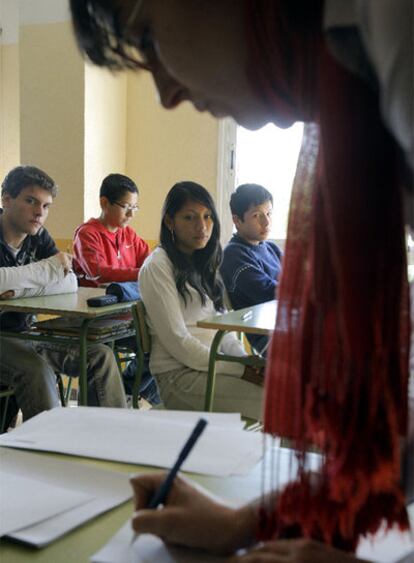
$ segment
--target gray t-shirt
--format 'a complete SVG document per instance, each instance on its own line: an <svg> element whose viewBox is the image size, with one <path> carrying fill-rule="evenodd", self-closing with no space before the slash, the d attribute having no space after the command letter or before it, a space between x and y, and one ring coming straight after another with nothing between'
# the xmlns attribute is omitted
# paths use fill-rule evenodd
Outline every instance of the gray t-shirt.
<svg viewBox="0 0 414 563"><path fill-rule="evenodd" d="M385 123L404 152L411 172L411 179L414 172L414 75L413 71L414 49L413 33L414 19L414 0L325 0L324 26L328 45L332 53L338 61L353 72L361 76L379 91L382 115ZM405 203L406 220L414 229L414 188L411 180Z"/></svg>

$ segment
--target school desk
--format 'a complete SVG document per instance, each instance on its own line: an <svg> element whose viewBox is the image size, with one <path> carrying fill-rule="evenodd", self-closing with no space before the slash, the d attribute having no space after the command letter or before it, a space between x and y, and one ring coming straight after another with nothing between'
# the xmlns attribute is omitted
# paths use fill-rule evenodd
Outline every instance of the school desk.
<svg viewBox="0 0 414 563"><path fill-rule="evenodd" d="M87 405L87 347L94 344L103 343L110 343L128 337L137 337L137 350L140 346L139 337L139 331L136 330L139 325L136 308L136 302L127 302L101 307L89 307L86 302L90 297L102 295L106 292L101 288L79 288L77 293L55 295L38 297L22 298L11 300L0 300L0 312L10 311L8 312L28 313L36 315L43 314L76 319L81 321L78 331L72 335L66 335L50 333L45 333L34 330L19 332L2 331L2 336L33 341L39 341L62 344L69 346L78 346L80 354L79 389L78 405ZM100 319L106 316L129 311L133 314L134 323L132 327L115 332L109 332L99 336L88 334L91 323L94 319ZM134 385L135 389L139 385Z"/></svg>
<svg viewBox="0 0 414 563"><path fill-rule="evenodd" d="M216 372L216 361L223 361L235 362L247 365L252 365L256 367L263 367L265 364L265 359L260 356L251 356L239 357L223 354L218 351L221 341L226 333L235 331L247 334L252 334L267 335L273 331L275 324L277 308L277 301L273 300L268 302L238 310L216 315L202 320L197 323L199 327L217 330L210 349L209 364L204 410L210 412L212 411Z"/></svg>
<svg viewBox="0 0 414 563"><path fill-rule="evenodd" d="M47 546L38 550L22 544L13 542L5 538L0 540L0 561L6 563L23 563L27 561L47 563L86 563L92 555L102 547L132 515L133 509L133 504L132 500L103 514L81 526ZM223 478L194 474L184 474L213 493L235 505L240 505L250 501L260 496L263 466L261 461L248 475ZM86 464L105 469L123 472L127 479L129 474L165 471L147 467L99 460L67 456L63 457L73 462ZM281 463L283 474L283 481L286 482L290 465L290 450L281 449L282 454ZM40 455L62 458L56 454L42 453ZM139 447L139 435L135 440L135 447ZM270 469L270 457L267 465ZM134 446L132 440L130 447Z"/></svg>
<svg viewBox="0 0 414 563"><path fill-rule="evenodd" d="M97 517L43 548L37 549L10 541L6 538L0 539L0 561L6 563L88 563L90 557L100 549L128 520L133 512L133 504L132 500ZM239 506L260 497L262 490L266 493L270 490L270 475L275 466L275 462L269 454L265 462L260 462L248 475L223 478L212 477L195 474L184 474L189 478L232 505ZM68 456L64 457L70 461L124 473L127 479L129 474L146 473L163 470L147 467ZM290 476L294 475L291 468L295 461L291 451L285 448L276 448L280 456L278 464L279 470L279 479L274 485L281 487L288 482ZM364 558L376 561L371 552L371 540L366 540L365 545ZM318 462L318 454L309 454L312 470ZM409 508L409 513L412 526L414 526L414 503ZM414 555L414 550L403 563L411 562ZM62 456L44 453L39 455L51 457L62 458ZM268 477L263 484L263 475ZM263 473L264 464L267 469ZM399 541L398 537L392 541ZM136 446L139 447L139 439Z"/></svg>

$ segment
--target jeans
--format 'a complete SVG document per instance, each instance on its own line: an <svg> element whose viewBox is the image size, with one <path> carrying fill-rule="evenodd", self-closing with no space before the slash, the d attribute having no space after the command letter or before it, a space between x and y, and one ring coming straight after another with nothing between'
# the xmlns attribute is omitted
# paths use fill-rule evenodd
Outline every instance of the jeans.
<svg viewBox="0 0 414 563"><path fill-rule="evenodd" d="M149 369L149 354L145 354L144 365L139 391L140 396L153 405L157 405L161 403L161 400L157 384ZM132 395L132 388L136 370L137 361L134 358L129 364L124 371L122 375L125 391L128 395ZM136 341L135 337L128 337L118 341L117 344L128 348L135 352L136 352Z"/></svg>
<svg viewBox="0 0 414 563"><path fill-rule="evenodd" d="M149 369L149 355L145 354L144 367L138 394L151 404L153 405L157 405L161 403L161 401L157 384ZM132 388L136 370L136 364L137 362L134 358L123 372L123 379L125 392L130 395L132 394Z"/></svg>
<svg viewBox="0 0 414 563"><path fill-rule="evenodd" d="M24 421L43 411L59 406L60 404L56 386L56 372L75 377L79 375L79 352L77 348L71 348L58 344L52 344L26 341L0 336L0 383L4 385L12 385L15 389L17 402L23 413ZM100 343L87 348L87 398L89 406L126 407L126 400L114 354L110 348Z"/></svg>

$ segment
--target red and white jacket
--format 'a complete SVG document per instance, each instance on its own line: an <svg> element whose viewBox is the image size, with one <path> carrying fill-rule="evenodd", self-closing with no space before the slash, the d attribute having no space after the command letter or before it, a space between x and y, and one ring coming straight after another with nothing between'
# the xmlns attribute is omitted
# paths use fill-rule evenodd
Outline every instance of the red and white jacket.
<svg viewBox="0 0 414 563"><path fill-rule="evenodd" d="M149 245L139 237L131 227L118 228L116 232L111 232L97 219L92 219L78 227L75 232L74 241L74 269L78 277L80 286L96 287L103 283L137 281L139 269L149 253Z"/></svg>

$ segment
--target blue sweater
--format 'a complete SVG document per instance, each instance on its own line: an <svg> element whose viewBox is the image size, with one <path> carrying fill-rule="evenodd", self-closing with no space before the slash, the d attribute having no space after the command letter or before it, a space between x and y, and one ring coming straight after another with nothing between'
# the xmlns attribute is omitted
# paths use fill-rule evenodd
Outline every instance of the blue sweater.
<svg viewBox="0 0 414 563"><path fill-rule="evenodd" d="M222 264L220 270L232 307L237 310L275 299L275 293L281 270L281 264L282 252L276 244L270 241L263 241L256 245L251 244L235 234L225 248ZM249 342L257 349L262 349L267 342L267 337L252 335L248 335Z"/></svg>

